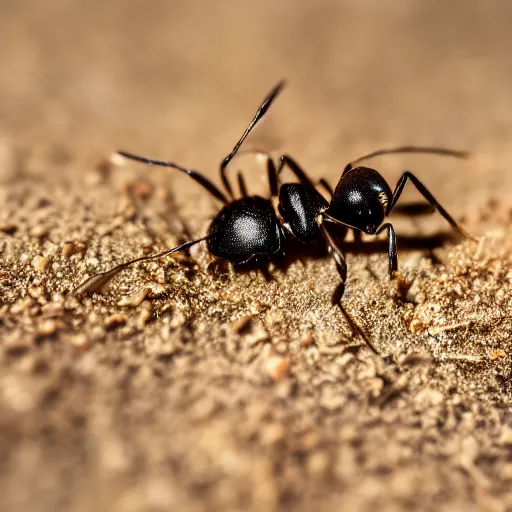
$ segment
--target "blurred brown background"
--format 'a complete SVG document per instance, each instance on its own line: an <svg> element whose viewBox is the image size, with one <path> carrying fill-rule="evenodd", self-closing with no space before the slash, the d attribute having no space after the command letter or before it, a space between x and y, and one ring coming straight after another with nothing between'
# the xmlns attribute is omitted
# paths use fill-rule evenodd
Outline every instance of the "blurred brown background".
<svg viewBox="0 0 512 512"><path fill-rule="evenodd" d="M290 87L276 105L271 127L261 131L272 146L297 154L310 165L345 161L356 149L406 142L438 143L503 153L511 123L509 29L512 10L508 2L459 1L442 3L425 1L351 2L322 1L240 2L88 1L2 1L0 22L2 71L0 82L2 132L24 142L47 141L90 149L110 149L119 145L151 150L210 168L233 143L261 97L278 79L287 78Z"/></svg>
<svg viewBox="0 0 512 512"><path fill-rule="evenodd" d="M375 148L407 144L438 145L474 151L471 165L436 160L389 157L383 167L391 183L411 164L445 206L478 235L497 228L509 233L508 200L512 186L512 80L511 37L512 3L508 1L304 0L254 1L0 0L0 144L30 155L20 176L11 171L3 181L4 217L30 220L33 211L12 199L31 194L47 193L61 219L50 238L57 245L71 237L67 222L81 223L74 197L94 205L96 223L112 216L110 198L115 198L125 180L121 171L106 188L95 189L82 175L100 158L120 148L202 169L216 179L216 166L234 144L269 88L284 77L289 83L248 145L294 155L314 177L325 176L335 183L345 162ZM298 392L261 386L244 373L247 361L204 335L230 326L225 304L200 333L187 334L191 349L172 370L163 368L154 348L166 342L157 322L140 334L123 336L107 330L104 340L82 359L71 346L30 343L29 357L42 358L52 371L36 377L6 349L0 378L14 390L1 401L0 461L6 510L271 510L282 508L289 510L386 510L505 510L512 502L508 487L512 478L511 437L499 444L509 408L510 388L492 385L499 397L494 401L473 391L484 381L480 376L460 388L453 367L441 367L435 379L427 372L414 374L416 391L384 411L368 399L377 374L394 372L365 353L357 371L369 372L361 386L356 373L328 374L340 361L329 350L317 357L295 355L292 374ZM214 209L194 184L183 178L153 171L154 179L164 176L178 192L179 213L196 232L203 229ZM293 268L273 304L288 319L293 338L312 307L301 295L305 271ZM337 278L329 261L323 261L305 274L323 279L310 285L321 287L326 317L316 325L328 332L317 344L338 347L339 312L329 308L328 288ZM427 347L426 338L397 330L405 313L390 304L381 328L371 324L368 310L362 317L389 346L410 338ZM5 304L22 300L38 277L14 269L12 261L5 267ZM80 259L68 274L48 273L48 296L76 283L89 268ZM105 238L103 247L115 247L117 260L138 254L137 238L126 231ZM36 255L43 247L20 222L12 243L16 250ZM37 338L27 319L2 323L3 336L18 340ZM115 302L88 302L84 311L89 326L115 309ZM35 399L43 381L59 398L42 405ZM417 402L415 392L431 385L440 389ZM250 294L256 301L268 286L258 281ZM353 295L362 297L368 286L363 279L355 284ZM427 266L422 275L438 283L440 273ZM450 322L463 321L468 315L462 307ZM109 267L105 253L97 252L102 268ZM498 199L504 211L488 211ZM88 231L94 251L101 243ZM510 284L498 284L510 299ZM380 273L385 277L385 262L379 255ZM505 275L509 259L498 260ZM332 405L343 392L343 405ZM241 316L243 306L228 313ZM510 337L507 325L499 336ZM447 226L432 216L435 226ZM489 302L489 311L501 311ZM387 301L385 292L375 300Z"/></svg>

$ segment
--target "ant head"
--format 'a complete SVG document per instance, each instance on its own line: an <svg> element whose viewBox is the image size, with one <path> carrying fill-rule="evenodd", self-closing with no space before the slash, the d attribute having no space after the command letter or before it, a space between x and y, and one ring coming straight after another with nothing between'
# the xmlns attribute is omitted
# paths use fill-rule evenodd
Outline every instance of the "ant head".
<svg viewBox="0 0 512 512"><path fill-rule="evenodd" d="M281 248L283 236L279 222L270 200L255 196L251 196L234 201L225 206L218 214L211 223L207 240L208 248L213 255L235 263L244 263L259 255L271 255L277 253Z"/></svg>
<svg viewBox="0 0 512 512"><path fill-rule="evenodd" d="M391 190L382 176L373 169L362 167L356 167L349 170L342 176L335 190L333 198L326 213L335 219L345 224L368 234L374 234L386 216L388 207L392 197Z"/></svg>
<svg viewBox="0 0 512 512"><path fill-rule="evenodd" d="M320 229L316 220L321 211L327 209L328 203L322 195L312 186L300 183L288 183L282 185L279 191L279 211L285 223L289 228L295 237L302 242L308 244L313 242L321 236Z"/></svg>

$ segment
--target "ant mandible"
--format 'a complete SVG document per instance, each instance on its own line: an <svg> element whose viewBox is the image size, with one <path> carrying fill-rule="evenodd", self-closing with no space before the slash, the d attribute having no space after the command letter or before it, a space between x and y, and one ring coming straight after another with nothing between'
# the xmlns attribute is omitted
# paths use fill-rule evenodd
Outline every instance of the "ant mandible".
<svg viewBox="0 0 512 512"><path fill-rule="evenodd" d="M106 272L95 274L84 282L75 290L76 294L98 291L117 274L132 264L160 258L169 254L185 250L205 240L209 251L214 256L239 265L260 256L270 257L283 251L287 238L295 238L305 244L311 244L323 238L330 253L334 258L341 281L333 297L353 328L354 323L339 302L343 296L347 273L347 265L342 251L337 242L345 237L350 228L358 239L361 234L378 235L386 230L388 238L389 277L394 278L398 269L396 236L392 224L384 221L394 208L408 180L412 182L429 203L457 230L466 237L473 239L439 203L418 178L408 171L401 176L393 192L380 173L374 169L356 165L365 160L385 154L408 153L427 153L467 159L469 153L442 148L407 146L377 150L347 164L334 191L324 179L319 181L330 193L331 197L329 202L320 194L304 170L288 155L281 156L277 167L267 154L267 169L271 199L248 194L242 175L237 174L241 197L236 199L227 176L227 167L248 135L263 116L284 86L284 82L279 82L264 99L254 117L233 149L221 162L220 175L227 196L211 181L196 170L188 169L171 162L150 159L122 151L118 153L129 159L148 164L169 167L185 173L202 186L224 205L211 223L206 236L154 254L136 258L121 264ZM300 182L279 184L279 175L286 165ZM378 353L364 333L357 329L374 352ZM278 198L277 212L273 205L272 198Z"/></svg>

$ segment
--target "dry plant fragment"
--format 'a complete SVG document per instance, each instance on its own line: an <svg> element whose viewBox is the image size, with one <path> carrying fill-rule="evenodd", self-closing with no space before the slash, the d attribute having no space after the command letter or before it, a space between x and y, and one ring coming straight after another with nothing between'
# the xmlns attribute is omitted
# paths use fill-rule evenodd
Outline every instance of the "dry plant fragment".
<svg viewBox="0 0 512 512"><path fill-rule="evenodd" d="M449 325L444 325L433 327L428 328L428 333L432 336L434 336L440 334L444 332L455 330L464 327L468 327L473 322L470 320L462 322L461 322Z"/></svg>

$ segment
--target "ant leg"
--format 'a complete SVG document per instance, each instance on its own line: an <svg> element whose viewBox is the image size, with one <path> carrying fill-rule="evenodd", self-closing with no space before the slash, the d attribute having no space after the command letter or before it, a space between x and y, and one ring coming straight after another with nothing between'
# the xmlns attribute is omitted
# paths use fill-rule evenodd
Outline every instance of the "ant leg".
<svg viewBox="0 0 512 512"><path fill-rule="evenodd" d="M258 122L265 114L273 101L285 85L285 81L281 81L274 86L265 98L258 109L254 117L231 152L224 158L220 165L220 173L222 182L229 196L234 199L232 188L226 174L226 168L239 149L246 138Z"/></svg>
<svg viewBox="0 0 512 512"><path fill-rule="evenodd" d="M265 157L267 163L267 167L268 177L271 194L271 196L278 196L278 184L279 180L277 174L276 168L271 156L269 153L262 150L256 149L251 149L245 150L239 150L235 158L243 154L248 155L250 154L259 157ZM240 185L240 177L238 177L239 187Z"/></svg>
<svg viewBox="0 0 512 512"><path fill-rule="evenodd" d="M318 183L318 185L322 186L324 189L329 195L332 200L333 194L334 196L334 191L331 185L323 178L321 178Z"/></svg>
<svg viewBox="0 0 512 512"><path fill-rule="evenodd" d="M353 332L354 331L360 335L370 349L377 355L381 355L377 350L369 338L363 330L357 324L353 319L348 312L344 307L341 301L338 301L337 303L342 313L347 321Z"/></svg>
<svg viewBox="0 0 512 512"><path fill-rule="evenodd" d="M197 171L185 168L174 163L170 162L151 159L139 156L123 151L118 151L118 154L126 158L147 164L168 167L178 170L186 174L201 185L211 194L222 202L227 205L228 201L223 193L207 178Z"/></svg>
<svg viewBox="0 0 512 512"><path fill-rule="evenodd" d="M298 178L301 183L311 186L312 188L316 188L312 181L306 173L293 158L285 154L280 157L277 170L277 174L279 175L286 164L290 168L291 172ZM318 185L322 186L326 190L332 200L334 191L331 185L323 177L318 181Z"/></svg>
<svg viewBox="0 0 512 512"><path fill-rule="evenodd" d="M398 271L397 250L396 239L395 232L393 226L389 223L384 224L377 230L376 235L380 234L382 232L387 228L388 242L388 251L389 267L388 265L390 279L394 278L397 271Z"/></svg>
<svg viewBox="0 0 512 512"><path fill-rule="evenodd" d="M407 146L400 146L402 147L379 149L356 159L347 164L342 174L342 176L352 169L354 165L366 160L383 155L391 154L408 153L431 154L441 156L449 156L457 158L466 159L470 158L470 153L465 151L451 150L451 149L435 147Z"/></svg>
<svg viewBox="0 0 512 512"><path fill-rule="evenodd" d="M267 164L268 178L271 196L272 197L278 197L278 176L277 171L275 165L273 161L270 157L267 157Z"/></svg>
<svg viewBox="0 0 512 512"><path fill-rule="evenodd" d="M368 337L352 318L345 309L341 301L344 293L345 285L347 274L347 266L344 256L342 252L323 223L319 224L322 233L328 245L328 249L330 253L334 258L339 273L342 280L336 289L333 295L332 300L333 305L337 304L352 330L358 333L368 346L375 354L380 355Z"/></svg>
<svg viewBox="0 0 512 512"><path fill-rule="evenodd" d="M342 251L338 246L322 221L319 225L323 236L327 244L329 253L332 255L335 261L338 272L341 278L341 282L338 286L336 293L339 302L344 294L345 284L347 277L347 266L344 255Z"/></svg>
<svg viewBox="0 0 512 512"><path fill-rule="evenodd" d="M464 236L473 240L477 239L466 232L440 204L420 180L407 170L399 180L393 193L392 199L387 209L386 216L390 213L401 195L408 179L411 180L417 189L431 205L435 207L438 211L449 223L452 227L460 232Z"/></svg>
<svg viewBox="0 0 512 512"><path fill-rule="evenodd" d="M278 162L277 173L279 175L286 164L290 168L291 172L298 178L301 183L308 185L314 188L313 183L304 170L300 167L298 163L288 155L285 154L280 157Z"/></svg>
<svg viewBox="0 0 512 512"><path fill-rule="evenodd" d="M241 150L237 155L244 154L253 154L258 156L262 156L266 158L268 179L271 197L278 196L279 183L279 179L277 173L276 167L269 153L259 150ZM240 190L243 197L248 197L247 188L245 185L245 181L243 177L239 171L237 178Z"/></svg>
<svg viewBox="0 0 512 512"><path fill-rule="evenodd" d="M396 214L412 217L418 217L428 215L433 213L437 210L429 203L419 202L412 202L406 203L396 204L392 211Z"/></svg>
<svg viewBox="0 0 512 512"><path fill-rule="evenodd" d="M244 198L248 196L245 181L241 172L238 172L237 179L238 177L238 183L240 191L241 197L245 197Z"/></svg>
<svg viewBox="0 0 512 512"><path fill-rule="evenodd" d="M73 292L74 295L79 295L87 293L92 293L100 291L110 280L123 270L135 263L159 258L175 252L183 251L194 245L207 239L209 236L199 239L186 242L174 248L165 250L151 255L136 258L121 264L105 272L95 274L91 277L79 285Z"/></svg>

